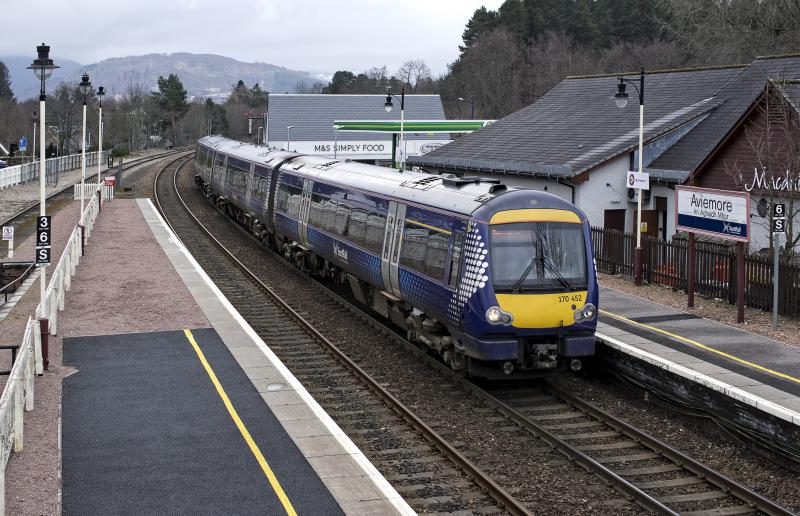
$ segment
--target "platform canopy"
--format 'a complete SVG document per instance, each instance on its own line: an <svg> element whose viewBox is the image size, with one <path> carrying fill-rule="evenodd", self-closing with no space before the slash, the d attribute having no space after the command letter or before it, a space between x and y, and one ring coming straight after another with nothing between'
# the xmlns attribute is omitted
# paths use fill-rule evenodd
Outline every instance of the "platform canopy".
<svg viewBox="0 0 800 516"><path fill-rule="evenodd" d="M403 124L403 133L426 133L430 134L441 133L469 133L482 128L494 122L494 120L406 120ZM401 120L335 120L333 127L340 131L350 131L384 133L400 133Z"/></svg>

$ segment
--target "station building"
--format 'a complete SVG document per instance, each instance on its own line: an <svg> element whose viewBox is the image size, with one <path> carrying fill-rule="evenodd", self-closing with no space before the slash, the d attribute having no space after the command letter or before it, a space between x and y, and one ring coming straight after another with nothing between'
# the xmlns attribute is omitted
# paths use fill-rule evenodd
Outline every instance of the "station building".
<svg viewBox="0 0 800 516"><path fill-rule="evenodd" d="M388 133L337 131L334 127L334 122L339 120L400 121L400 98L393 100L394 107L390 113L385 110L386 95L352 94L270 94L267 118L268 146L275 147L305 153L384 164L392 160L392 135ZM405 120L445 120L445 115L439 95L407 95L405 97ZM449 135L404 132L406 156L419 156L433 149L450 142ZM395 154L399 156L399 147Z"/></svg>
<svg viewBox="0 0 800 516"><path fill-rule="evenodd" d="M647 72L645 80L644 111L644 168L650 175L650 190L644 193L642 218L648 235L667 240L675 233L675 186L682 184L721 189L751 192L751 252L768 247L771 204L782 201L794 218L795 238L800 224L800 55L759 58L747 65ZM629 102L625 108L617 108L613 97L619 83L617 74L566 78L538 101L482 129L458 139L423 156L409 158L408 163L428 171L500 178L505 184L547 191L574 203L587 214L591 225L631 232L635 229L637 191L626 188L627 172L638 167L639 105L637 92L628 84ZM638 82L638 73L624 76Z"/></svg>

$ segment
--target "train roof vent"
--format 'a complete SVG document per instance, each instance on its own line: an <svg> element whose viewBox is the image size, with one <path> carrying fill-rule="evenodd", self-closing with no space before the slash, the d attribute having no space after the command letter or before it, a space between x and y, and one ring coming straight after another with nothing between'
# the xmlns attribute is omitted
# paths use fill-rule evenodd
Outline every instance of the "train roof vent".
<svg viewBox="0 0 800 516"><path fill-rule="evenodd" d="M476 202L482 203L490 200L496 196L508 190L507 186L502 184L493 184L489 187L487 192L476 197Z"/></svg>
<svg viewBox="0 0 800 516"><path fill-rule="evenodd" d="M334 160L332 161L326 162L322 164L316 166L315 168L324 169L330 168L332 166L340 162L338 160Z"/></svg>
<svg viewBox="0 0 800 516"><path fill-rule="evenodd" d="M402 186L418 189L426 190L438 184L438 182L442 178L438 176L427 176L422 178L403 182L401 185Z"/></svg>

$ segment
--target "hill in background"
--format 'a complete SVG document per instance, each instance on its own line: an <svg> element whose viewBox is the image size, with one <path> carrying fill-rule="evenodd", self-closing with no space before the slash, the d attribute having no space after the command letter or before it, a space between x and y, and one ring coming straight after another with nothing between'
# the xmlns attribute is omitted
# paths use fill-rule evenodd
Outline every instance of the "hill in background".
<svg viewBox="0 0 800 516"><path fill-rule="evenodd" d="M122 95L129 84L139 84L156 91L157 78L174 73L179 76L190 97L211 97L218 101L226 99L238 81L243 80L247 85L259 84L264 90L277 93L293 92L298 82L312 83L318 80L310 74L265 63L244 63L228 57L210 54L175 53L171 54L154 54L106 59L97 63L83 66L73 61L58 58L55 63L62 66L47 84L48 91L52 91L61 81L67 80L78 84L82 73L88 72L95 87L103 85L108 95ZM24 69L31 63L31 58L11 57L0 57L7 65L11 73L12 87L18 100L24 100L38 95L38 82L31 71Z"/></svg>

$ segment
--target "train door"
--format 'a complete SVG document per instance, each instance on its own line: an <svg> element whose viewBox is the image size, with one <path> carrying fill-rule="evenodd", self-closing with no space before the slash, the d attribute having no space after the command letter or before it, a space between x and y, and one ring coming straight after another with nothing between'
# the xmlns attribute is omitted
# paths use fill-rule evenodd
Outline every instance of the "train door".
<svg viewBox="0 0 800 516"><path fill-rule="evenodd" d="M247 178L245 182L245 194L244 205L247 209L247 211L251 211L251 197L255 183L255 164L250 164L249 171Z"/></svg>
<svg viewBox="0 0 800 516"><path fill-rule="evenodd" d="M310 179L303 179L303 189L299 215L298 216L299 226L300 242L304 247L309 247L307 229L308 231L308 219L312 195L313 183Z"/></svg>
<svg viewBox="0 0 800 516"><path fill-rule="evenodd" d="M383 282L385 290L398 297L401 297L399 281L399 262L402 243L405 213L406 209L405 205L390 201L387 216L387 220L385 236L381 261L381 269Z"/></svg>

